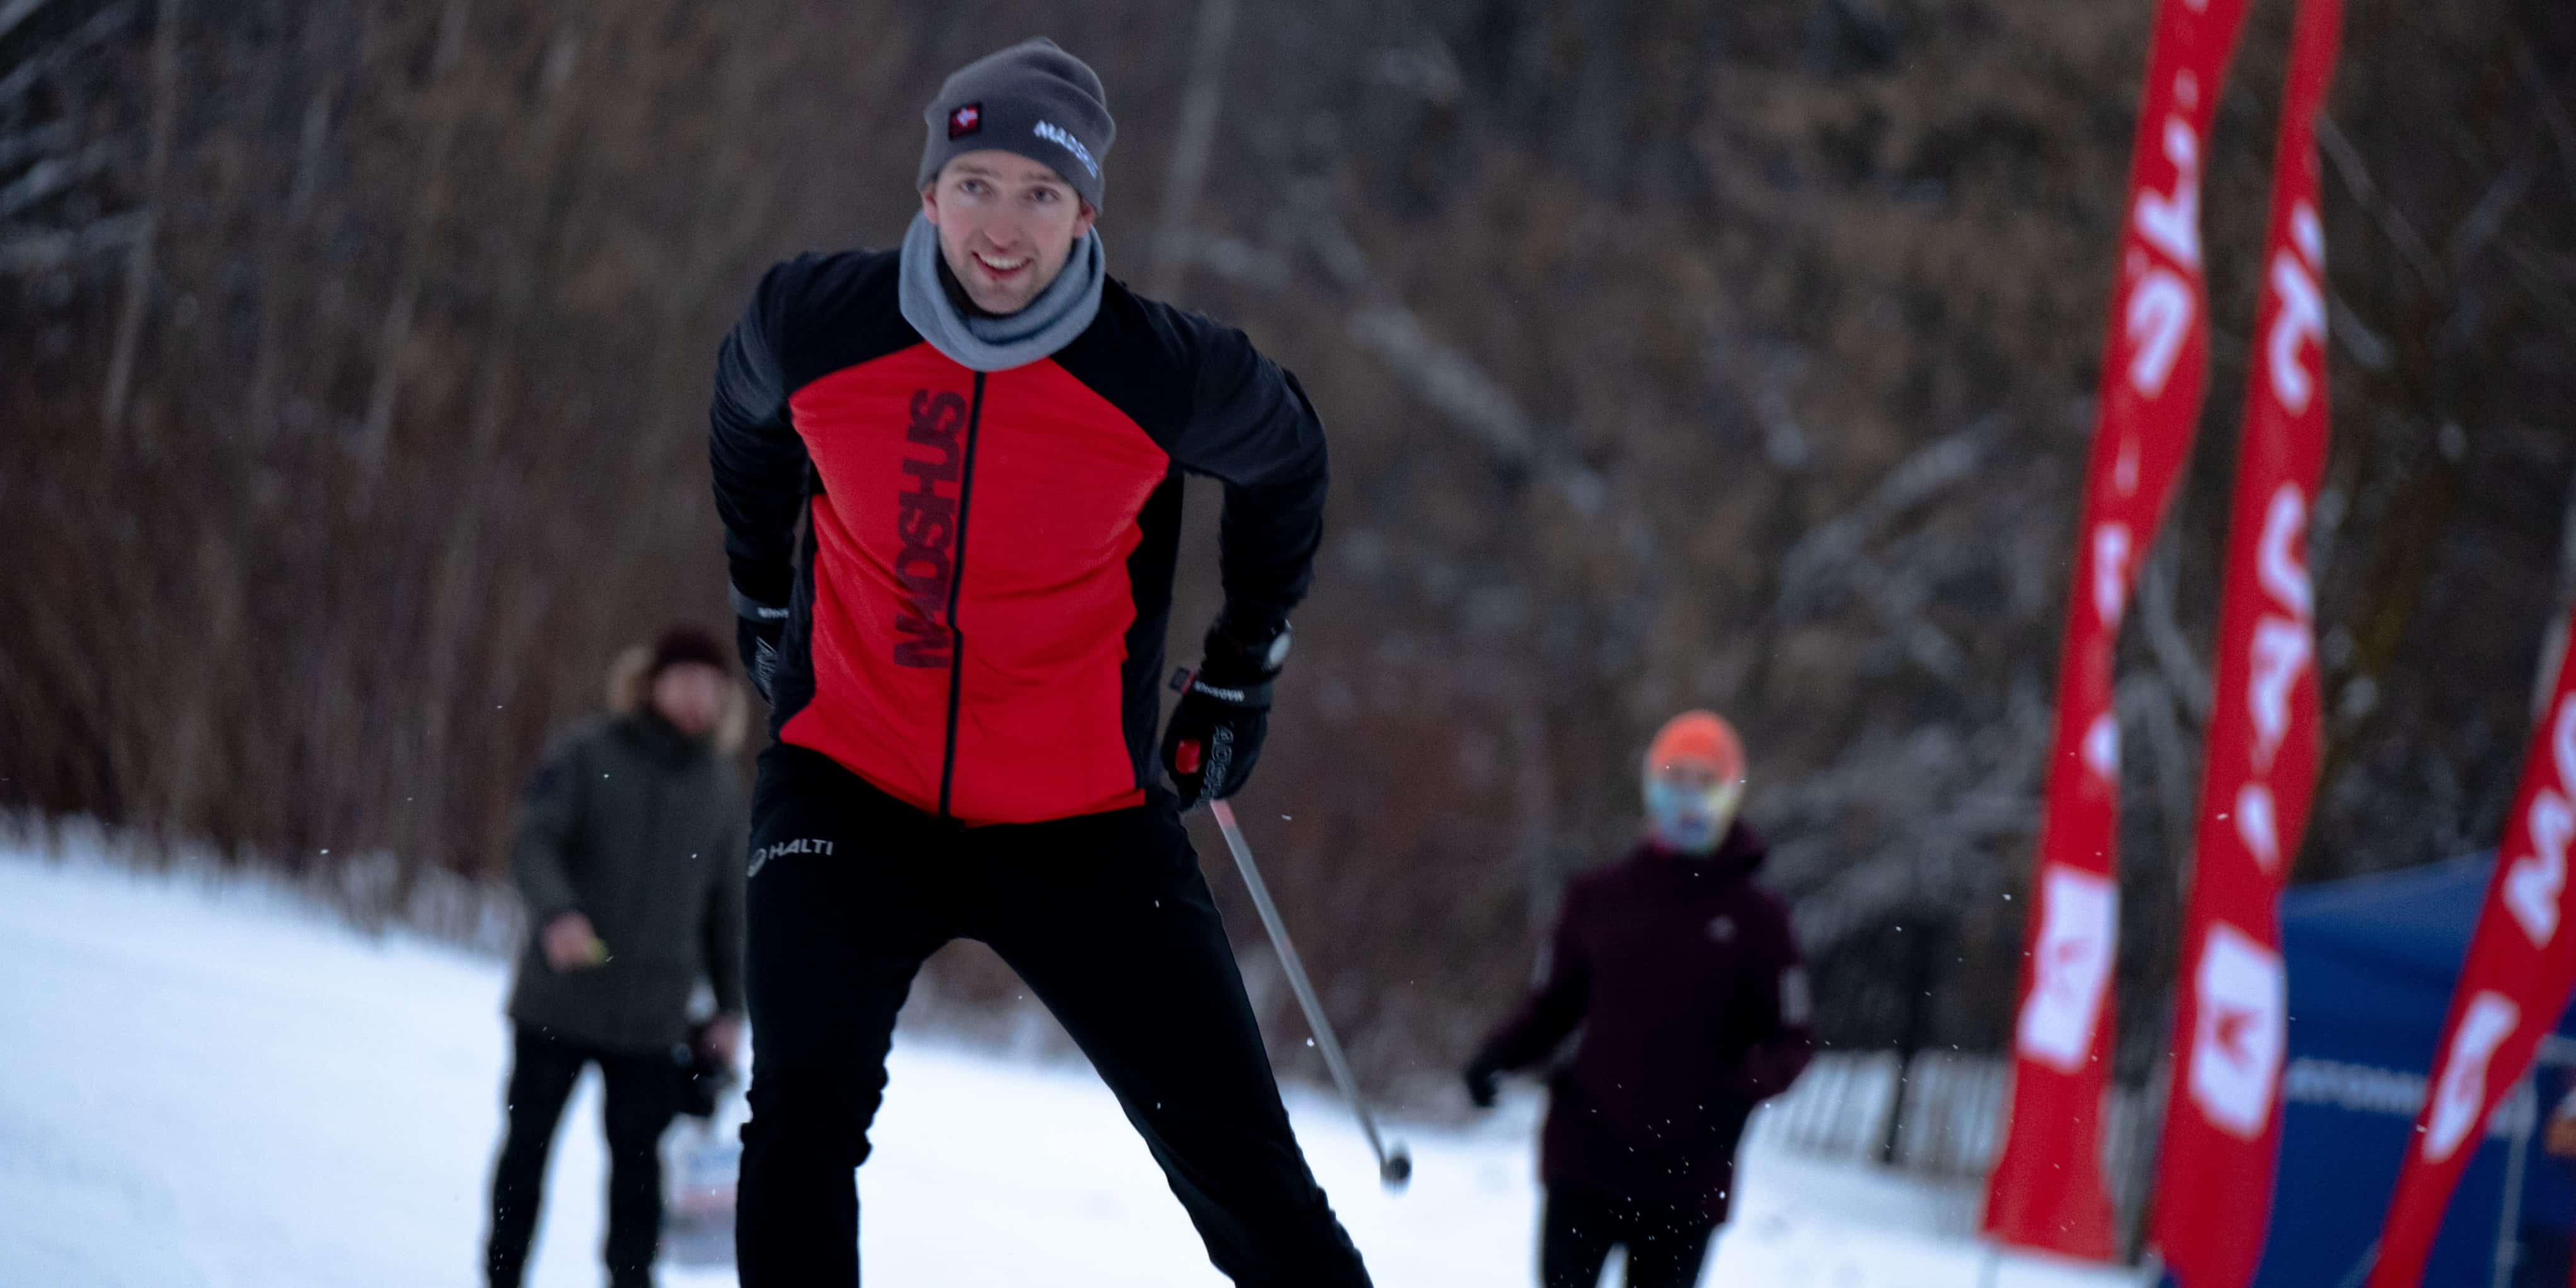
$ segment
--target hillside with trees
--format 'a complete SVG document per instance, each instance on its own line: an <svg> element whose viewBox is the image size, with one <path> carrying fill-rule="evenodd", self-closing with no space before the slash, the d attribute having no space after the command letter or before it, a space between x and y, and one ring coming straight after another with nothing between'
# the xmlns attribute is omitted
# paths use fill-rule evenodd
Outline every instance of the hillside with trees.
<svg viewBox="0 0 2576 1288"><path fill-rule="evenodd" d="M595 706L609 655L676 614L721 626L728 610L703 442L713 349L766 264L802 249L893 243L912 207L921 109L946 69L1024 35L1047 33L1099 67L1120 122L1102 223L1112 274L1238 324L1301 376L1331 429L1336 477L1324 561L1246 816L1323 994L1373 1079L1448 1066L1522 983L1560 882L1632 837L1636 755L1664 715L1706 703L1744 729L1755 769L1749 815L1777 841L1770 880L1796 899L1831 1042L1999 1047L2008 1021L2068 563L2150 5L1998 0L1359 0L952 4L478 0L0 1L0 603L0 808L102 820L298 868L388 852L406 873L497 874L512 800L547 733ZM2513 787L2548 626L2576 585L2576 11L2554 0L2353 1L2324 139L2335 440L2313 535L2327 748L2301 880L2409 865L2492 845ZM2196 785L2232 458L2290 4L2258 0L2224 95L2204 192L2215 358L2200 444L2124 637L2123 1069L2137 1077L2160 1044ZM1212 559L1186 568L1175 661L1215 606ZM1012 996L995 965L961 952L942 985L968 1001ZM1258 927L1220 875L1242 943ZM1191 518L1213 550L1213 491Z"/></svg>

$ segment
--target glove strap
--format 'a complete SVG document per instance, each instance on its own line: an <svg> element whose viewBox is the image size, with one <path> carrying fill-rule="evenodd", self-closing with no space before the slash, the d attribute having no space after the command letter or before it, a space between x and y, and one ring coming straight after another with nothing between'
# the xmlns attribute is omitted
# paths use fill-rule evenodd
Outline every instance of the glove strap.
<svg viewBox="0 0 2576 1288"><path fill-rule="evenodd" d="M771 605L752 598L738 587L729 586L730 599L734 612L739 617L762 623L783 622L791 615L789 607L782 605Z"/></svg>
<svg viewBox="0 0 2576 1288"><path fill-rule="evenodd" d="M1192 678L1190 690L1218 701L1237 706L1268 708L1272 701L1272 684L1267 681L1245 685L1220 685L1211 683L1202 676Z"/></svg>
<svg viewBox="0 0 2576 1288"><path fill-rule="evenodd" d="M1172 692L1185 695L1194 691L1206 694L1210 699L1234 705L1268 707L1271 701L1271 683L1266 680L1251 684L1235 685L1216 684L1205 679L1203 670L1195 672L1187 668L1179 668L1173 673L1169 687Z"/></svg>

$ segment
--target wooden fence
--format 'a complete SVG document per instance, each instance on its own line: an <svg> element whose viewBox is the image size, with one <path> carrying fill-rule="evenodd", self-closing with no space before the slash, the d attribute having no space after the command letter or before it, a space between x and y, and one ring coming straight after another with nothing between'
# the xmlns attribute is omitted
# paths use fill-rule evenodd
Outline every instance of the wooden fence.
<svg viewBox="0 0 2576 1288"><path fill-rule="evenodd" d="M1783 1149L1824 1158L1879 1163L1941 1180L1980 1180L1989 1172L2002 1146L2010 1061L2000 1056L1924 1051L1907 1060L1892 1051L1821 1054L1788 1093L1762 1106L1748 1127L1748 1144ZM2121 1228L2134 1247L2150 1175L2161 1087L2117 1086L2106 1097L2103 1144L2105 1173ZM1969 1209L1960 1214L1961 1234L1971 1233L1977 1214Z"/></svg>

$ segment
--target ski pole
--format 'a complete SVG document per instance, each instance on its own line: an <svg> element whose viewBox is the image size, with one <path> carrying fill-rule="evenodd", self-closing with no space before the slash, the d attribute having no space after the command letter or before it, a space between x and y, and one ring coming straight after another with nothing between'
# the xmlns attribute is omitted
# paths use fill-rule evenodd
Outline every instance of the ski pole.
<svg viewBox="0 0 2576 1288"><path fill-rule="evenodd" d="M1231 850L1291 985L1303 1009L1314 1038L1337 1085L1352 1108L1378 1162L1382 1182L1391 1189L1403 1189L1413 1169L1410 1156L1399 1141L1390 1148L1384 1143L1372 1116L1256 866L1252 855L1228 801L1211 801L1210 810Z"/></svg>

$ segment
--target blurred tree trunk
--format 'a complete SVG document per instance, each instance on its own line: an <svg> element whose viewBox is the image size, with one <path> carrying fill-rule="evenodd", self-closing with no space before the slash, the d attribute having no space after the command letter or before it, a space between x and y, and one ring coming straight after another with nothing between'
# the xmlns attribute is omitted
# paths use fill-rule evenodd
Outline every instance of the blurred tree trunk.
<svg viewBox="0 0 2576 1288"><path fill-rule="evenodd" d="M397 410L415 314L450 191L449 164L459 130L473 100L474 71L458 71L469 34L470 0L446 0L441 14L436 45L424 94L428 119L422 175L411 205L412 216L406 246L382 321L374 379L357 448L367 494L371 495L384 467Z"/></svg>
<svg viewBox="0 0 2576 1288"><path fill-rule="evenodd" d="M179 29L184 0L158 0L151 57L152 108L143 184L144 199L139 230L132 236L126 269L124 297L102 401L102 420L106 437L113 442L124 433L134 374L152 294L155 242L164 217L165 191L179 96Z"/></svg>

